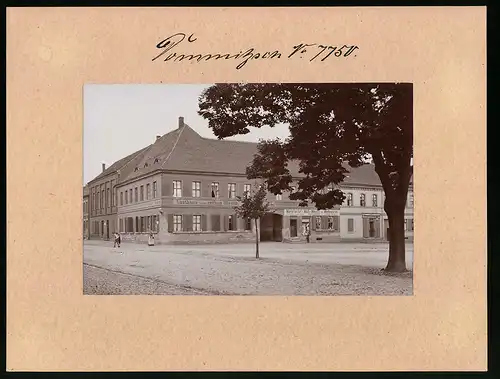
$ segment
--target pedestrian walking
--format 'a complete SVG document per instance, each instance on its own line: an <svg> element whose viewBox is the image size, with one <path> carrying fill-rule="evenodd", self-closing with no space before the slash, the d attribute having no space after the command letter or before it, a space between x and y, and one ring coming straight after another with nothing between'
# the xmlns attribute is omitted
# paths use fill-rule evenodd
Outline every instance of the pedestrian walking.
<svg viewBox="0 0 500 379"><path fill-rule="evenodd" d="M115 232L114 235L114 247L118 247L119 249L121 242L121 237L119 233Z"/></svg>

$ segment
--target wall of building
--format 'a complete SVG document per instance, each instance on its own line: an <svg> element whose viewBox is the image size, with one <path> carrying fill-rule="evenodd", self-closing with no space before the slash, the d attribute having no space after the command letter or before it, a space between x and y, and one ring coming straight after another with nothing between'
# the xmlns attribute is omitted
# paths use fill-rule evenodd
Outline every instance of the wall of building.
<svg viewBox="0 0 500 379"><path fill-rule="evenodd" d="M132 235L143 235L147 236L150 232L157 233L159 227L156 223L159 219L159 215L162 204L161 195L161 174L152 174L154 175L139 179L131 183L121 185L117 188L118 206L117 219L118 231L121 233L128 233ZM156 182L156 192L153 190Z"/></svg>
<svg viewBox="0 0 500 379"><path fill-rule="evenodd" d="M89 192L89 215L90 237L97 239L107 237L102 232L101 228L94 227L94 220L99 222L104 221L109 222L109 233L112 234L115 230L116 224L117 202L115 187L118 179L117 175L115 173L106 176L97 180L93 181L88 184Z"/></svg>
<svg viewBox="0 0 500 379"><path fill-rule="evenodd" d="M111 221L122 233L123 240L145 243L151 230L156 234L156 243L194 243L255 242L255 229L252 222L251 231L245 231L245 221L236 217L233 207L237 204L237 199L230 199L228 195L228 183L236 183L236 196L243 194L245 183L254 187L256 183L247 179L243 176L228 176L204 173L171 173L158 173L118 188L118 208L117 219ZM383 209L384 194L381 188L366 186L351 186L342 188L344 192L352 194L352 203L348 205L346 199L341 207L335 230L325 228L327 217L323 218L321 229L316 229L312 216L310 242L364 241L369 240L385 241L387 218ZM302 230L304 216L283 216L285 209L299 208L298 202L289 200L289 193L284 193L279 200L274 194L268 194L268 198L274 213L282 215L280 221L263 220L259 231L265 240L276 239L275 222L281 223L279 241L305 241ZM413 200L408 200L405 218L413 225ZM181 181L182 197L173 197L173 180ZM121 193L132 189L132 203L121 203ZM193 216L202 216L201 231L194 231L192 224ZM200 197L193 197L192 187L193 180L201 182ZM215 198L211 196L211 182L219 182L219 197ZM174 216L180 216L182 220L182 230L174 230L173 221ZM297 223L297 237L291 237L290 222L294 218ZM234 230L228 230L228 216L236 220ZM126 231L126 218L132 218L132 231ZM406 234L408 239L413 239L413 228L409 226ZM368 234L369 217L377 224L372 224L372 235ZM157 195L153 198L153 182L157 182ZM147 199L147 184L151 185L151 194ZM141 227L137 231L137 225L143 225L147 218L147 228ZM361 194L365 194L365 205L361 205ZM135 188L138 188L138 201L135 201ZM140 191L142 185L144 189L144 195L141 200ZM373 195L377 195L377 203L373 205ZM353 226L352 232L347 228L351 221ZM98 216L94 220L100 220L105 218ZM411 190L408 198L413 198ZM152 225L153 219L159 223ZM214 223L216 216L220 220Z"/></svg>

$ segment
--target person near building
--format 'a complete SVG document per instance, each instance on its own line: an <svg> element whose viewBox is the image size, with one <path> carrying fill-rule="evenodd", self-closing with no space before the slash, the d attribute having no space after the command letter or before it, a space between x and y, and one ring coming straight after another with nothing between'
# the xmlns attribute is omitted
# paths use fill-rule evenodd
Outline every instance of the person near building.
<svg viewBox="0 0 500 379"><path fill-rule="evenodd" d="M114 235L114 247L118 247L119 249L121 242L121 237L119 233L115 232Z"/></svg>
<svg viewBox="0 0 500 379"><path fill-rule="evenodd" d="M148 241L148 246L154 246L154 234L152 232L149 234Z"/></svg>
<svg viewBox="0 0 500 379"><path fill-rule="evenodd" d="M304 230L304 234L306 238L307 243L310 243L310 228L308 222L306 225L305 223Z"/></svg>

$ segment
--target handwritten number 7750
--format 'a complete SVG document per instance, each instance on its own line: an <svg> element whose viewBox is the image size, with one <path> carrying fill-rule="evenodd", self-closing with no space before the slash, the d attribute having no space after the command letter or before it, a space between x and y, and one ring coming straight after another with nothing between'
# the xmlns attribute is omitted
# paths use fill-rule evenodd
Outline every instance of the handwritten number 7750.
<svg viewBox="0 0 500 379"><path fill-rule="evenodd" d="M322 61L324 61L329 58L332 54L336 57L347 57L353 53L357 49L360 47L354 45L350 46L344 45L339 48L337 46L321 45L317 45L319 52L308 60L313 61L318 58ZM290 58L297 53L299 57L307 52L309 47L316 46L316 44L300 44L293 47L293 52L287 57ZM321 59L318 57L322 56Z"/></svg>

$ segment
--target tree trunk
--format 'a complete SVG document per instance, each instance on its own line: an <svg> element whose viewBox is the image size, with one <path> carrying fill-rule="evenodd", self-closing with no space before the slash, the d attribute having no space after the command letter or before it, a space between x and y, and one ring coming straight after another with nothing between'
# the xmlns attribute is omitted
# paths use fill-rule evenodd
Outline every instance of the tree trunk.
<svg viewBox="0 0 500 379"><path fill-rule="evenodd" d="M259 259L259 234L258 223L258 219L254 219L255 224L256 236L256 258Z"/></svg>
<svg viewBox="0 0 500 379"><path fill-rule="evenodd" d="M389 257L387 265L384 270L388 272L402 272L406 271L405 252L405 241L404 218L404 206L402 207L393 207L386 212L388 216L389 224Z"/></svg>

